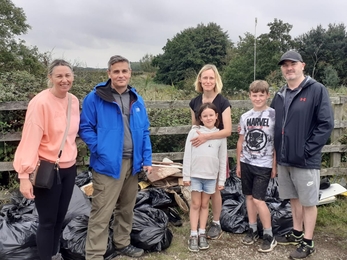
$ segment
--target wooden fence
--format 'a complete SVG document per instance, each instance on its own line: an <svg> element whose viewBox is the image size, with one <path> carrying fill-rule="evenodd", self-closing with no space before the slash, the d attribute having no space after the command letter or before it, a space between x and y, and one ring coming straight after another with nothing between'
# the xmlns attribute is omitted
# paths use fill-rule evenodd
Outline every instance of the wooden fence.
<svg viewBox="0 0 347 260"><path fill-rule="evenodd" d="M340 97L331 97L331 101L333 106L335 119L333 132L331 136L331 144L323 146L323 153L330 153L330 166L321 170L321 175L347 175L347 168L341 167L341 154L347 150L347 145L341 145L338 141L343 129L347 126L347 121L343 120L343 106L347 101L347 96L342 96ZM146 101L146 105L148 109L167 109L188 108L189 100L181 100L179 101ZM192 126L188 125L183 125L185 126L165 127L151 127L150 132L151 135L166 135L187 134ZM28 102L21 101L17 102L6 102L0 103L0 111L26 110ZM165 157L169 158L174 161L183 159L183 152L169 152L167 153L153 153L153 160L161 161ZM21 137L21 133L17 132L18 133L2 133L0 137L0 142L19 141ZM248 109L252 107L250 101L244 100L229 100L233 108L244 108ZM0 172L9 171L13 171L12 162L0 162ZM228 157L236 157L236 151L234 148L228 151ZM232 132L237 132L237 125L233 124Z"/></svg>

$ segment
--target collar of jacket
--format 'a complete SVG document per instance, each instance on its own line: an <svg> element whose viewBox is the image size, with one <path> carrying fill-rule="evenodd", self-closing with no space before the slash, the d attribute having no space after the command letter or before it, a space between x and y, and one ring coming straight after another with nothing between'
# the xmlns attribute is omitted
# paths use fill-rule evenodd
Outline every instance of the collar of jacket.
<svg viewBox="0 0 347 260"><path fill-rule="evenodd" d="M108 102L113 102L115 101L113 95L111 85L111 81L110 79L106 82L102 82L95 86L95 90L97 95L102 99ZM133 101L137 99L136 96L136 91L132 86L128 85L127 88L129 91L131 104Z"/></svg>

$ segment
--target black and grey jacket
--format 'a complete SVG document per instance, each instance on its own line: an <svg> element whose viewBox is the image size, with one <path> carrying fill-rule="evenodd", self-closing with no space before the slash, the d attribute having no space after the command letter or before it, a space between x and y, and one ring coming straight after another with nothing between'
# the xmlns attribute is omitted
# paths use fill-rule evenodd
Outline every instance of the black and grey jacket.
<svg viewBox="0 0 347 260"><path fill-rule="evenodd" d="M276 153L276 159L278 164L288 166L310 169L320 169L321 165L321 150L329 138L334 126L334 121L333 112L328 92L324 85L319 83L310 77L306 77L305 82L300 90L298 90L295 96L290 103L287 113L285 114L284 103L287 86L283 86L275 95L270 106L275 109L275 135L274 142Z"/></svg>

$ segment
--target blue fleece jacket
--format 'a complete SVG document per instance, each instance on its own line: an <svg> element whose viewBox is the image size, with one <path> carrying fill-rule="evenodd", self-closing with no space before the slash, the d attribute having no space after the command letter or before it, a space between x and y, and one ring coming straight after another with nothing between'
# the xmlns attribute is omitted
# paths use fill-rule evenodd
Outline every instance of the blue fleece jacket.
<svg viewBox="0 0 347 260"><path fill-rule="evenodd" d="M110 81L100 83L85 97L82 108L79 133L80 138L87 144L90 151L90 166L98 173L107 175L114 178L119 179L122 165L122 161L124 128L122 113L121 109L112 96ZM134 88L127 86L130 90L130 129L133 142L133 166L132 173L135 174L141 171L141 166L148 166L152 165L152 151L149 133L149 121L144 102L141 96L139 96Z"/></svg>

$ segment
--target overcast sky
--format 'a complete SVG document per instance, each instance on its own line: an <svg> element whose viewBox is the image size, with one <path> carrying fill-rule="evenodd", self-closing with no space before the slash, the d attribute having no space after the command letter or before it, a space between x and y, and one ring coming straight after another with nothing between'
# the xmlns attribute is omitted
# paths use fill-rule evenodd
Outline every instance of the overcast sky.
<svg viewBox="0 0 347 260"><path fill-rule="evenodd" d="M69 61L90 67L105 68L109 57L116 54L124 56L131 61L139 61L146 53L155 55L162 53L162 49L166 44L168 39L172 39L176 34L189 27L195 27L200 23L206 24L213 22L221 26L222 30L227 32L230 39L236 43L246 32L255 33L255 18L257 17L256 35L269 32L268 24L276 18L294 26L291 32L292 37L298 36L321 24L325 28L331 23L343 23L347 26L347 0L293 0L289 1L271 0L216 0L212 1L198 0L59 0L12 0L15 5L23 9L27 17L27 22L32 28L27 35L19 37L26 41L28 45L34 45L38 47L40 52L51 51L53 58L63 58Z"/></svg>

